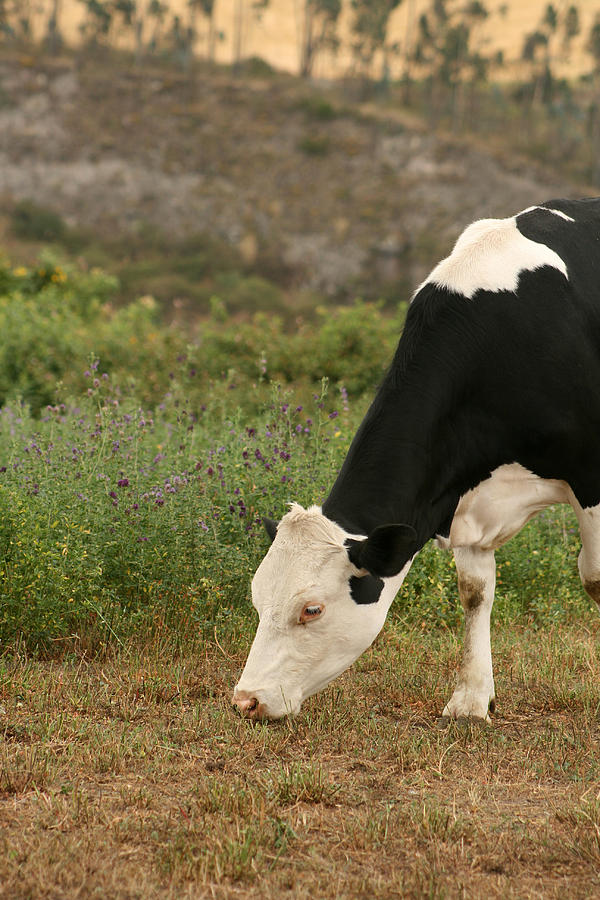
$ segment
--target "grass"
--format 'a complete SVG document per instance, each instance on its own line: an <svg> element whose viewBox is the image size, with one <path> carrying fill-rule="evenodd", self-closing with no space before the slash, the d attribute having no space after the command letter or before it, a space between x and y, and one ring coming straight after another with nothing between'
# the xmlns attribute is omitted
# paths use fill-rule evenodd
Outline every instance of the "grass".
<svg viewBox="0 0 600 900"><path fill-rule="evenodd" d="M0 896L13 898L90 896L132 897L528 897L589 896L600 887L600 819L597 790L600 768L597 734L600 626L591 611L578 625L551 626L546 630L501 625L494 638L499 708L492 727L453 725L440 730L436 720L449 693L457 656L453 633L407 628L396 618L356 666L322 694L308 701L297 720L252 726L232 712L229 694L243 663L253 626L248 617L239 619L236 629L182 650L158 641L92 658L70 654L57 661L38 661L17 650L0 660L0 885Z"/></svg>

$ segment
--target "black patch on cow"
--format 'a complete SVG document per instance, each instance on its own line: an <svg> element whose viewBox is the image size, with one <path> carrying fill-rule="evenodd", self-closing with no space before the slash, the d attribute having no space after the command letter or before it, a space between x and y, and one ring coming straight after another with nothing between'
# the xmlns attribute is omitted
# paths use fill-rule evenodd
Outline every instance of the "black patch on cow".
<svg viewBox="0 0 600 900"><path fill-rule="evenodd" d="M416 540L416 533L411 526L402 524L378 525L367 538L362 540L350 539L346 540L345 544L350 561L359 569L366 569L370 574L381 577L390 577L399 573L406 562L411 556Z"/></svg>
<svg viewBox="0 0 600 900"><path fill-rule="evenodd" d="M362 568L360 561L360 552L362 540L350 539L350 538L345 541L344 545L347 551L349 559L356 568Z"/></svg>
<svg viewBox="0 0 600 900"><path fill-rule="evenodd" d="M385 582L380 578L370 575L360 576L352 576L349 580L351 594L354 602L360 605L374 603L378 601Z"/></svg>
<svg viewBox="0 0 600 900"><path fill-rule="evenodd" d="M441 524L439 529L436 533L436 537L437 536L448 539L450 536L450 531L452 523L452 517L449 517L446 521Z"/></svg>
<svg viewBox="0 0 600 900"><path fill-rule="evenodd" d="M270 519L266 517L263 517L262 521L269 538L272 543L275 538L279 522Z"/></svg>
<svg viewBox="0 0 600 900"><path fill-rule="evenodd" d="M446 534L460 497L501 465L516 462L541 477L566 480L583 508L600 504L600 199L573 201L556 200L516 217L517 228L528 239L549 246L564 261L569 277L551 265L521 271L516 291L478 290L471 298L427 282L413 298L393 361L353 441L333 487L321 507L324 515L340 524L348 533L370 535L380 524L392 522L410 522L418 536L406 559L437 533ZM549 212L550 207L564 212L573 222Z"/></svg>

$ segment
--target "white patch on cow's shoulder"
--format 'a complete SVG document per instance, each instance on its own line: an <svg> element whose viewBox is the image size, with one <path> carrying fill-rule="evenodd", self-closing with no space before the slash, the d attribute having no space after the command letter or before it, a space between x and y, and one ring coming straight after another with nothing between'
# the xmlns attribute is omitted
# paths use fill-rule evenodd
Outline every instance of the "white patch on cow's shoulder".
<svg viewBox="0 0 600 900"><path fill-rule="evenodd" d="M515 217L503 219L482 219L467 227L458 239L451 254L436 266L418 290L426 284L431 283L461 294L470 300L478 290L494 291L517 291L519 276L522 271L532 271L544 266L552 266L568 277L566 265L559 255L546 245L530 240L519 231Z"/></svg>

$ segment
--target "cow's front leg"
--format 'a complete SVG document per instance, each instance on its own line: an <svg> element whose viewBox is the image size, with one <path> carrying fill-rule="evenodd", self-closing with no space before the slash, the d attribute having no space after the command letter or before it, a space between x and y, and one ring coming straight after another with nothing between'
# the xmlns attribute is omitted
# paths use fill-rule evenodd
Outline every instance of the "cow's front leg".
<svg viewBox="0 0 600 900"><path fill-rule="evenodd" d="M485 551L474 548L461 547L454 549L458 578L459 593L465 616L464 642L462 660L454 692L442 715L453 719L467 717L489 721L488 710L493 711L495 694L490 639L490 617L494 596L496 572L494 550Z"/></svg>

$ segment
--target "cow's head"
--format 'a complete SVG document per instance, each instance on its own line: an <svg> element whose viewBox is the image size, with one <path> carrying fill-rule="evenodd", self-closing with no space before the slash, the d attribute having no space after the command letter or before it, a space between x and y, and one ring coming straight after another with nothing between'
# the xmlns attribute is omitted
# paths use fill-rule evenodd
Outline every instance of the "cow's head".
<svg viewBox="0 0 600 900"><path fill-rule="evenodd" d="M259 615L258 629L243 672L234 692L233 701L246 717L258 719L275 719L298 712L303 700L320 690L347 668L370 646L382 627L391 603L410 566L411 547L416 548L414 529L404 525L389 525L378 528L367 538L349 534L323 515L319 507L304 508L294 504L278 525L266 523L273 542L252 581L252 601Z"/></svg>

